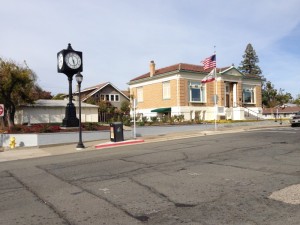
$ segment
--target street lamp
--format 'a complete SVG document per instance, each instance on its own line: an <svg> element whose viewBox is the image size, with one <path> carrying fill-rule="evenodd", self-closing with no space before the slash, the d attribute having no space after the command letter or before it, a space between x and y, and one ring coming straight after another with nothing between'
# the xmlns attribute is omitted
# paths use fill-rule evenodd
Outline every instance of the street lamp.
<svg viewBox="0 0 300 225"><path fill-rule="evenodd" d="M82 135L81 118L81 85L83 78L82 74L79 72L78 72L75 77L78 84L79 98L79 141L76 147L76 150L81 150L85 148L85 147L82 141Z"/></svg>

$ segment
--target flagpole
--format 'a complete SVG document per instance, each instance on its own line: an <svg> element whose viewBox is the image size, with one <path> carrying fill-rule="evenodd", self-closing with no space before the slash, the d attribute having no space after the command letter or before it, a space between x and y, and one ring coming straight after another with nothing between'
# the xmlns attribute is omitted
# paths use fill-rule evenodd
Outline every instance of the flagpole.
<svg viewBox="0 0 300 225"><path fill-rule="evenodd" d="M215 96L215 132L217 129L217 75L216 70L217 64L215 64L214 72L215 74L214 73L215 79L215 93L216 91ZM216 46L214 46L214 55L216 55Z"/></svg>
<svg viewBox="0 0 300 225"><path fill-rule="evenodd" d="M215 95L214 99L215 103L215 132L217 129L217 83L216 70L216 66L214 69L215 84Z"/></svg>
<svg viewBox="0 0 300 225"><path fill-rule="evenodd" d="M211 68L213 68L209 74L202 79L201 83L205 83L210 82L214 80L215 81L214 90L215 88L214 100L215 122L215 130L217 130L217 93L218 93L217 88L217 81L216 64L216 51L214 51L214 55L213 55L209 57L204 59L202 62L204 66L204 70ZM214 48L216 47L215 45Z"/></svg>

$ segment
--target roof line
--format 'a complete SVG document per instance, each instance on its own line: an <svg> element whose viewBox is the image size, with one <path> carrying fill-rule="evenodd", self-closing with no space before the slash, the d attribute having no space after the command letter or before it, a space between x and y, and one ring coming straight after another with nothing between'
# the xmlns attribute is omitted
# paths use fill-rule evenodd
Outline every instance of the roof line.
<svg viewBox="0 0 300 225"><path fill-rule="evenodd" d="M106 82L105 85L102 86L96 89L89 94L84 98L81 100L84 101L86 100L97 92L101 90L107 86L110 85L115 89L127 99L129 100L129 98L121 91L115 86L111 83L110 82Z"/></svg>

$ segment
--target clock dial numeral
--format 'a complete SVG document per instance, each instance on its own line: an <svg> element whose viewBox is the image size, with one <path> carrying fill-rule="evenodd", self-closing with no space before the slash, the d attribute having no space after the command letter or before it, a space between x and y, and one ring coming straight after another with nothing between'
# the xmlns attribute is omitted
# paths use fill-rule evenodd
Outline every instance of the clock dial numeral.
<svg viewBox="0 0 300 225"><path fill-rule="evenodd" d="M72 69L78 69L81 65L81 59L79 55L75 53L68 53L65 57L65 61L68 67Z"/></svg>
<svg viewBox="0 0 300 225"><path fill-rule="evenodd" d="M63 65L63 56L61 52L58 56L58 68L61 69Z"/></svg>

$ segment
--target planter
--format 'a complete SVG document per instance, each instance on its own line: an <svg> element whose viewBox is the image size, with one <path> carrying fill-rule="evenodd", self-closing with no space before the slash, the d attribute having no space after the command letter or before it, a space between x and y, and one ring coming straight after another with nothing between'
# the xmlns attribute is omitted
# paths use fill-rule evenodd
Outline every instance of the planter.
<svg viewBox="0 0 300 225"><path fill-rule="evenodd" d="M62 144L77 143L79 139L79 132L59 132L57 133L48 133L26 134L0 134L0 147L9 147L10 138L15 136L16 142L16 147L38 147L50 145ZM104 140L110 141L110 131L83 131L82 136L83 142L87 141L91 141ZM124 130L124 139L132 137L131 131Z"/></svg>

